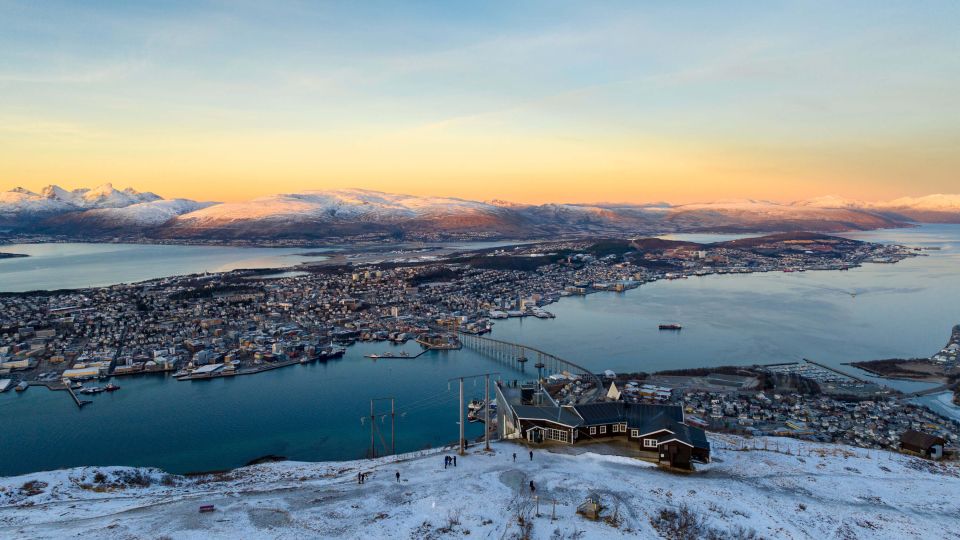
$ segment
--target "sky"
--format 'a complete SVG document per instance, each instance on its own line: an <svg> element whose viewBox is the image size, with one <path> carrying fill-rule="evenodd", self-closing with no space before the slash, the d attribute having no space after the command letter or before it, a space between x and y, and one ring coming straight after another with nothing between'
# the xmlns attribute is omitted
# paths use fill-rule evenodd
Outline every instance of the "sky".
<svg viewBox="0 0 960 540"><path fill-rule="evenodd" d="M403 193L526 202L688 202L738 198L792 200L830 194L866 200L960 191L960 2L693 2L495 2L326 2L192 1L186 2L0 1L0 188L89 187L107 182L169 196L232 202L275 193L353 187Z"/></svg>

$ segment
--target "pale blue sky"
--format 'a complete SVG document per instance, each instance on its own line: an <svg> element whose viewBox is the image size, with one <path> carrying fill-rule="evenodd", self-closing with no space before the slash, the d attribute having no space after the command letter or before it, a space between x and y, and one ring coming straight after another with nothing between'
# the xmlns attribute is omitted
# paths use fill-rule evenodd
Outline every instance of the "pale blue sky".
<svg viewBox="0 0 960 540"><path fill-rule="evenodd" d="M531 182L555 180L577 198L576 180L548 161L551 153L578 152L578 178L596 176L631 199L657 198L664 178L677 185L677 198L690 198L710 184L740 196L776 196L769 183L780 183L784 197L820 194L835 184L833 192L866 198L945 191L955 182L960 150L960 4L956 2L409 2L0 2L0 145L0 177L4 184L88 183L99 178L151 186L163 180L188 189L200 176L185 174L184 160L203 172L215 188L241 176L244 194L266 193L265 171L275 171L275 182L291 189L343 184L376 187L395 181L415 192L453 189L443 179L476 182L485 176L460 175L441 155L431 170L431 147L487 174L491 188L512 190L519 170ZM243 170L217 167L233 145L263 153ZM335 159L313 160L308 148L329 149ZM373 170L368 162L380 159L385 166Z"/></svg>

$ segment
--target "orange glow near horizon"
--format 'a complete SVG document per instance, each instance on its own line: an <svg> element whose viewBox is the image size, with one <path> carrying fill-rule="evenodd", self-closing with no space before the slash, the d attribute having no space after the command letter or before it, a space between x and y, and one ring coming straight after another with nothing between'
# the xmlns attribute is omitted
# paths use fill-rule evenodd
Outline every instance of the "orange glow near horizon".
<svg viewBox="0 0 960 540"><path fill-rule="evenodd" d="M0 178L17 178L5 189L22 186L37 192L50 183L69 189L112 183L117 187L156 192L164 197L233 202L279 193L345 188L358 188L425 196L449 196L475 200L501 199L521 203L572 202L701 202L728 198L747 198L789 201L831 194L864 201L950 191L952 173L943 174L940 163L928 161L923 154L882 150L870 154L854 150L825 158L820 152L728 147L721 144L684 144L637 140L572 140L435 133L426 136L410 135L335 140L300 134L221 135L192 139L93 141L63 141L44 147L17 149L15 140L0 149ZM902 180L904 172L925 179L908 189Z"/></svg>
<svg viewBox="0 0 960 540"><path fill-rule="evenodd" d="M960 65L955 28L960 2L935 2L923 7L852 2L829 6L800 2L772 6L735 2L687 5L635 3L421 3L388 9L363 3L225 3L200 1L181 4L121 3L0 3L0 192L20 185L35 192L52 183L70 189L110 183L173 198L234 202L279 193L352 187L399 193L520 202L697 202L741 198L789 201L828 195L869 201L958 191L960 164Z"/></svg>

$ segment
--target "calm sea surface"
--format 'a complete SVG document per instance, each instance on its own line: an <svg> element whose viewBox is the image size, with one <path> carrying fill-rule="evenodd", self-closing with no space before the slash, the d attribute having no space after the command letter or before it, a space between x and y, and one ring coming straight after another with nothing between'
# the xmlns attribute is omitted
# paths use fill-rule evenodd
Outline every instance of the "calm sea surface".
<svg viewBox="0 0 960 540"><path fill-rule="evenodd" d="M260 268L270 268L292 266L302 262L324 260L322 255L307 257L299 255L306 252L315 253L330 250L310 248L258 248L202 246L128 244L57 243L19 244L0 245L0 252L26 254L30 257L0 259L0 292L18 292L42 289L48 290L104 286L186 274Z"/></svg>
<svg viewBox="0 0 960 540"><path fill-rule="evenodd" d="M299 460L331 460L363 457L370 443L369 421L360 422L369 412L369 397L395 396L397 400L397 449L404 452L457 439L456 386L448 384L448 378L494 370L507 379L524 377L471 351L431 352L417 359L365 359L362 355L389 349L387 344L358 344L340 361L285 368L257 375L207 381L181 382L150 376L116 379L122 390L93 397L95 403L79 411L66 394L37 388L0 395L0 476L78 465L152 465L177 473L233 467L269 453ZM595 370L652 371L672 368L793 361L807 358L836 366L854 360L931 355L946 343L952 326L960 322L960 226L926 226L914 229L879 231L854 235L858 239L942 248L894 265L872 264L846 272L777 273L717 276L657 282L626 293L604 293L565 299L548 307L558 318L498 321L492 337L533 345ZM685 328L679 333L657 331L660 322L678 322ZM466 398L478 397L483 389L468 382ZM923 385L897 382L899 388L912 389ZM418 351L417 345L409 344L397 350ZM480 434L481 427L471 424L469 433ZM389 421L380 426L389 439Z"/></svg>

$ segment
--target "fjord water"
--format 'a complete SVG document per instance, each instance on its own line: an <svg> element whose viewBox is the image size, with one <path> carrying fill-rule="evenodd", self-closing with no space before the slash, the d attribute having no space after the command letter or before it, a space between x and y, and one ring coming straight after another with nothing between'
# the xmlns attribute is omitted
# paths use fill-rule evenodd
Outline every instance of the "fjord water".
<svg viewBox="0 0 960 540"><path fill-rule="evenodd" d="M104 243L35 243L31 244L0 244L0 252L24 254L30 257L0 259L0 292L19 292L108 286L121 283L130 283L172 276L206 272L222 272L238 269L282 268L326 259L325 252L336 251L337 247L313 248L280 248ZM424 244L397 244L386 247L385 251L414 248L439 247L450 249L480 249L525 243L516 241L485 241Z"/></svg>
<svg viewBox="0 0 960 540"><path fill-rule="evenodd" d="M941 249L894 264L869 263L848 271L769 272L746 275L717 275L651 283L625 293L600 293L584 297L570 297L548 307L557 319L515 319L498 323L493 337L509 341L518 341L547 350L589 368L634 372L722 365L798 361L805 358L835 366L852 361L891 358L929 357L947 343L953 325L960 324L960 225L926 225L918 228L875 231L843 235L862 240ZM674 235L678 239L717 241L722 235ZM679 332L659 332L659 323L680 323L684 328Z"/></svg>
<svg viewBox="0 0 960 540"><path fill-rule="evenodd" d="M299 460L332 460L362 457L370 443L369 425L359 419L369 413L369 397L396 396L398 409L408 409L397 421L398 451L411 450L453 441L457 435L456 389L447 379L467 374L498 370L506 380L524 377L471 351L432 352L415 359L366 360L362 355L386 351L386 344L358 344L340 361L286 368L246 377L189 382L150 376L117 379L121 391L94 397L95 403L79 411L65 394L37 388L0 395L0 476L78 465L153 465L176 473L233 467L269 453ZM848 235L860 239L942 249L895 264L870 264L848 271L727 275L651 283L625 293L604 293L564 299L548 307L558 318L497 321L492 337L533 345L595 370L644 371L691 367L795 361L805 357L835 366L845 362L878 358L930 356L946 343L952 326L960 322L960 226L934 225ZM682 323L681 333L657 331L660 322ZM468 383L467 398L478 397L483 390ZM481 428L474 424L468 433L478 434ZM407 344L404 349L415 352L418 346ZM389 437L389 420L381 431Z"/></svg>
<svg viewBox="0 0 960 540"><path fill-rule="evenodd" d="M455 442L458 435L458 384L447 379L477 373L499 371L504 379L526 378L521 374L470 351L432 351L416 359L367 359L364 354L407 351L416 355L420 347L412 343L397 347L376 343L355 344L343 358L320 363L292 366L254 375L185 382L165 376L147 375L114 378L121 390L83 398L95 402L79 410L66 393L34 387L22 393L8 392L0 396L0 476L82 465L115 465L154 466L177 473L219 470L243 465L256 458L272 455L298 460L351 460L365 457L370 444L370 398L395 397L397 451L411 451ZM390 417L378 419L376 442L379 453L390 440ZM482 397L483 380L465 382L466 400ZM481 436L482 424L467 424L467 436ZM376 403L377 413L390 412L389 400Z"/></svg>
<svg viewBox="0 0 960 540"><path fill-rule="evenodd" d="M120 283L128 283L178 275L239 269L272 268L292 266L302 262L322 260L324 256L303 256L305 252L315 253L328 250L311 248L259 248L206 246L92 243L42 243L38 244L0 244L0 252L30 255L23 258L0 259L0 292L19 292L44 289L48 290L105 286Z"/></svg>

